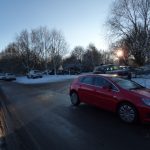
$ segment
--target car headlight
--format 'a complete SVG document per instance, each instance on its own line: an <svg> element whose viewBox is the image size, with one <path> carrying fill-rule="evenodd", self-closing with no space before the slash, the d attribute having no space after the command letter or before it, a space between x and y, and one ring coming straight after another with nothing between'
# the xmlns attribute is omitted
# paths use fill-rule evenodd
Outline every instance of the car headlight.
<svg viewBox="0 0 150 150"><path fill-rule="evenodd" d="M150 106L150 99L144 98L142 99L144 103L145 104L149 106Z"/></svg>

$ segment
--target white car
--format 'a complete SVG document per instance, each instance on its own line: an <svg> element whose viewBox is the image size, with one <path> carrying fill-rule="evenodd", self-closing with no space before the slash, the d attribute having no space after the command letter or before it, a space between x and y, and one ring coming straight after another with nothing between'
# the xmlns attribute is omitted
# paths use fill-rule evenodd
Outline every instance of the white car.
<svg viewBox="0 0 150 150"><path fill-rule="evenodd" d="M27 72L27 78L33 78L31 79L38 78L42 78L43 77L42 72L41 72L38 70L31 70L31 72L30 70L28 74Z"/></svg>
<svg viewBox="0 0 150 150"><path fill-rule="evenodd" d="M16 76L12 73L5 73L5 75L3 79L6 80L16 80Z"/></svg>

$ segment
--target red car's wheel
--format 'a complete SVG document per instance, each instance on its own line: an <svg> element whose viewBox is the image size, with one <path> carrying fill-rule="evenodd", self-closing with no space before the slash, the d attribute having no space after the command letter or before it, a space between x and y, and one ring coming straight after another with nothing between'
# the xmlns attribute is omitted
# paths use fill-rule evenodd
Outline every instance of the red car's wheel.
<svg viewBox="0 0 150 150"><path fill-rule="evenodd" d="M118 115L120 119L124 122L129 123L133 123L137 121L138 115L136 108L131 104L127 103L123 103L119 105L118 109L117 113L118 111Z"/></svg>
<svg viewBox="0 0 150 150"><path fill-rule="evenodd" d="M70 97L72 105L77 106L80 104L80 101L78 96L76 92L72 92L70 95Z"/></svg>

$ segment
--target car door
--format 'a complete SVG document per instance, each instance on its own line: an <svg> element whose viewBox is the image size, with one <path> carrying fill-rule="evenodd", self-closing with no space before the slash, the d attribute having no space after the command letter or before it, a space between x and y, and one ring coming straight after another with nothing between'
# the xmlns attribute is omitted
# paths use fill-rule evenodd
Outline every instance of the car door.
<svg viewBox="0 0 150 150"><path fill-rule="evenodd" d="M117 101L118 93L119 92L117 88L118 87L116 87L109 81L101 77L96 77L94 81L95 89L94 100L95 98L95 105L103 109L109 110L112 111L115 109Z"/></svg>
<svg viewBox="0 0 150 150"><path fill-rule="evenodd" d="M79 89L78 87L78 92L80 100L86 103L92 104L93 102L93 98L95 93L94 92L95 88L94 87L94 80L93 76L87 76L83 78L82 79L80 82Z"/></svg>

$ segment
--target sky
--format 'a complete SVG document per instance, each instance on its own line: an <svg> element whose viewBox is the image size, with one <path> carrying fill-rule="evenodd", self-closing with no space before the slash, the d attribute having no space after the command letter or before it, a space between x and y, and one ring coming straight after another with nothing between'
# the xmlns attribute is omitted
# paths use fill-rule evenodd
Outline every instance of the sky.
<svg viewBox="0 0 150 150"><path fill-rule="evenodd" d="M1 4L0 5L0 50L4 49L9 43L15 41L16 36L23 30L25 29L29 30L37 28L41 26L45 26L49 29L56 29L62 31L69 46L69 48L71 51L74 47L79 45L85 48L91 43L95 44L98 49L102 49L107 50L109 42L107 38L107 34L106 21L108 16L110 12L110 6L114 0L0 0Z"/></svg>

